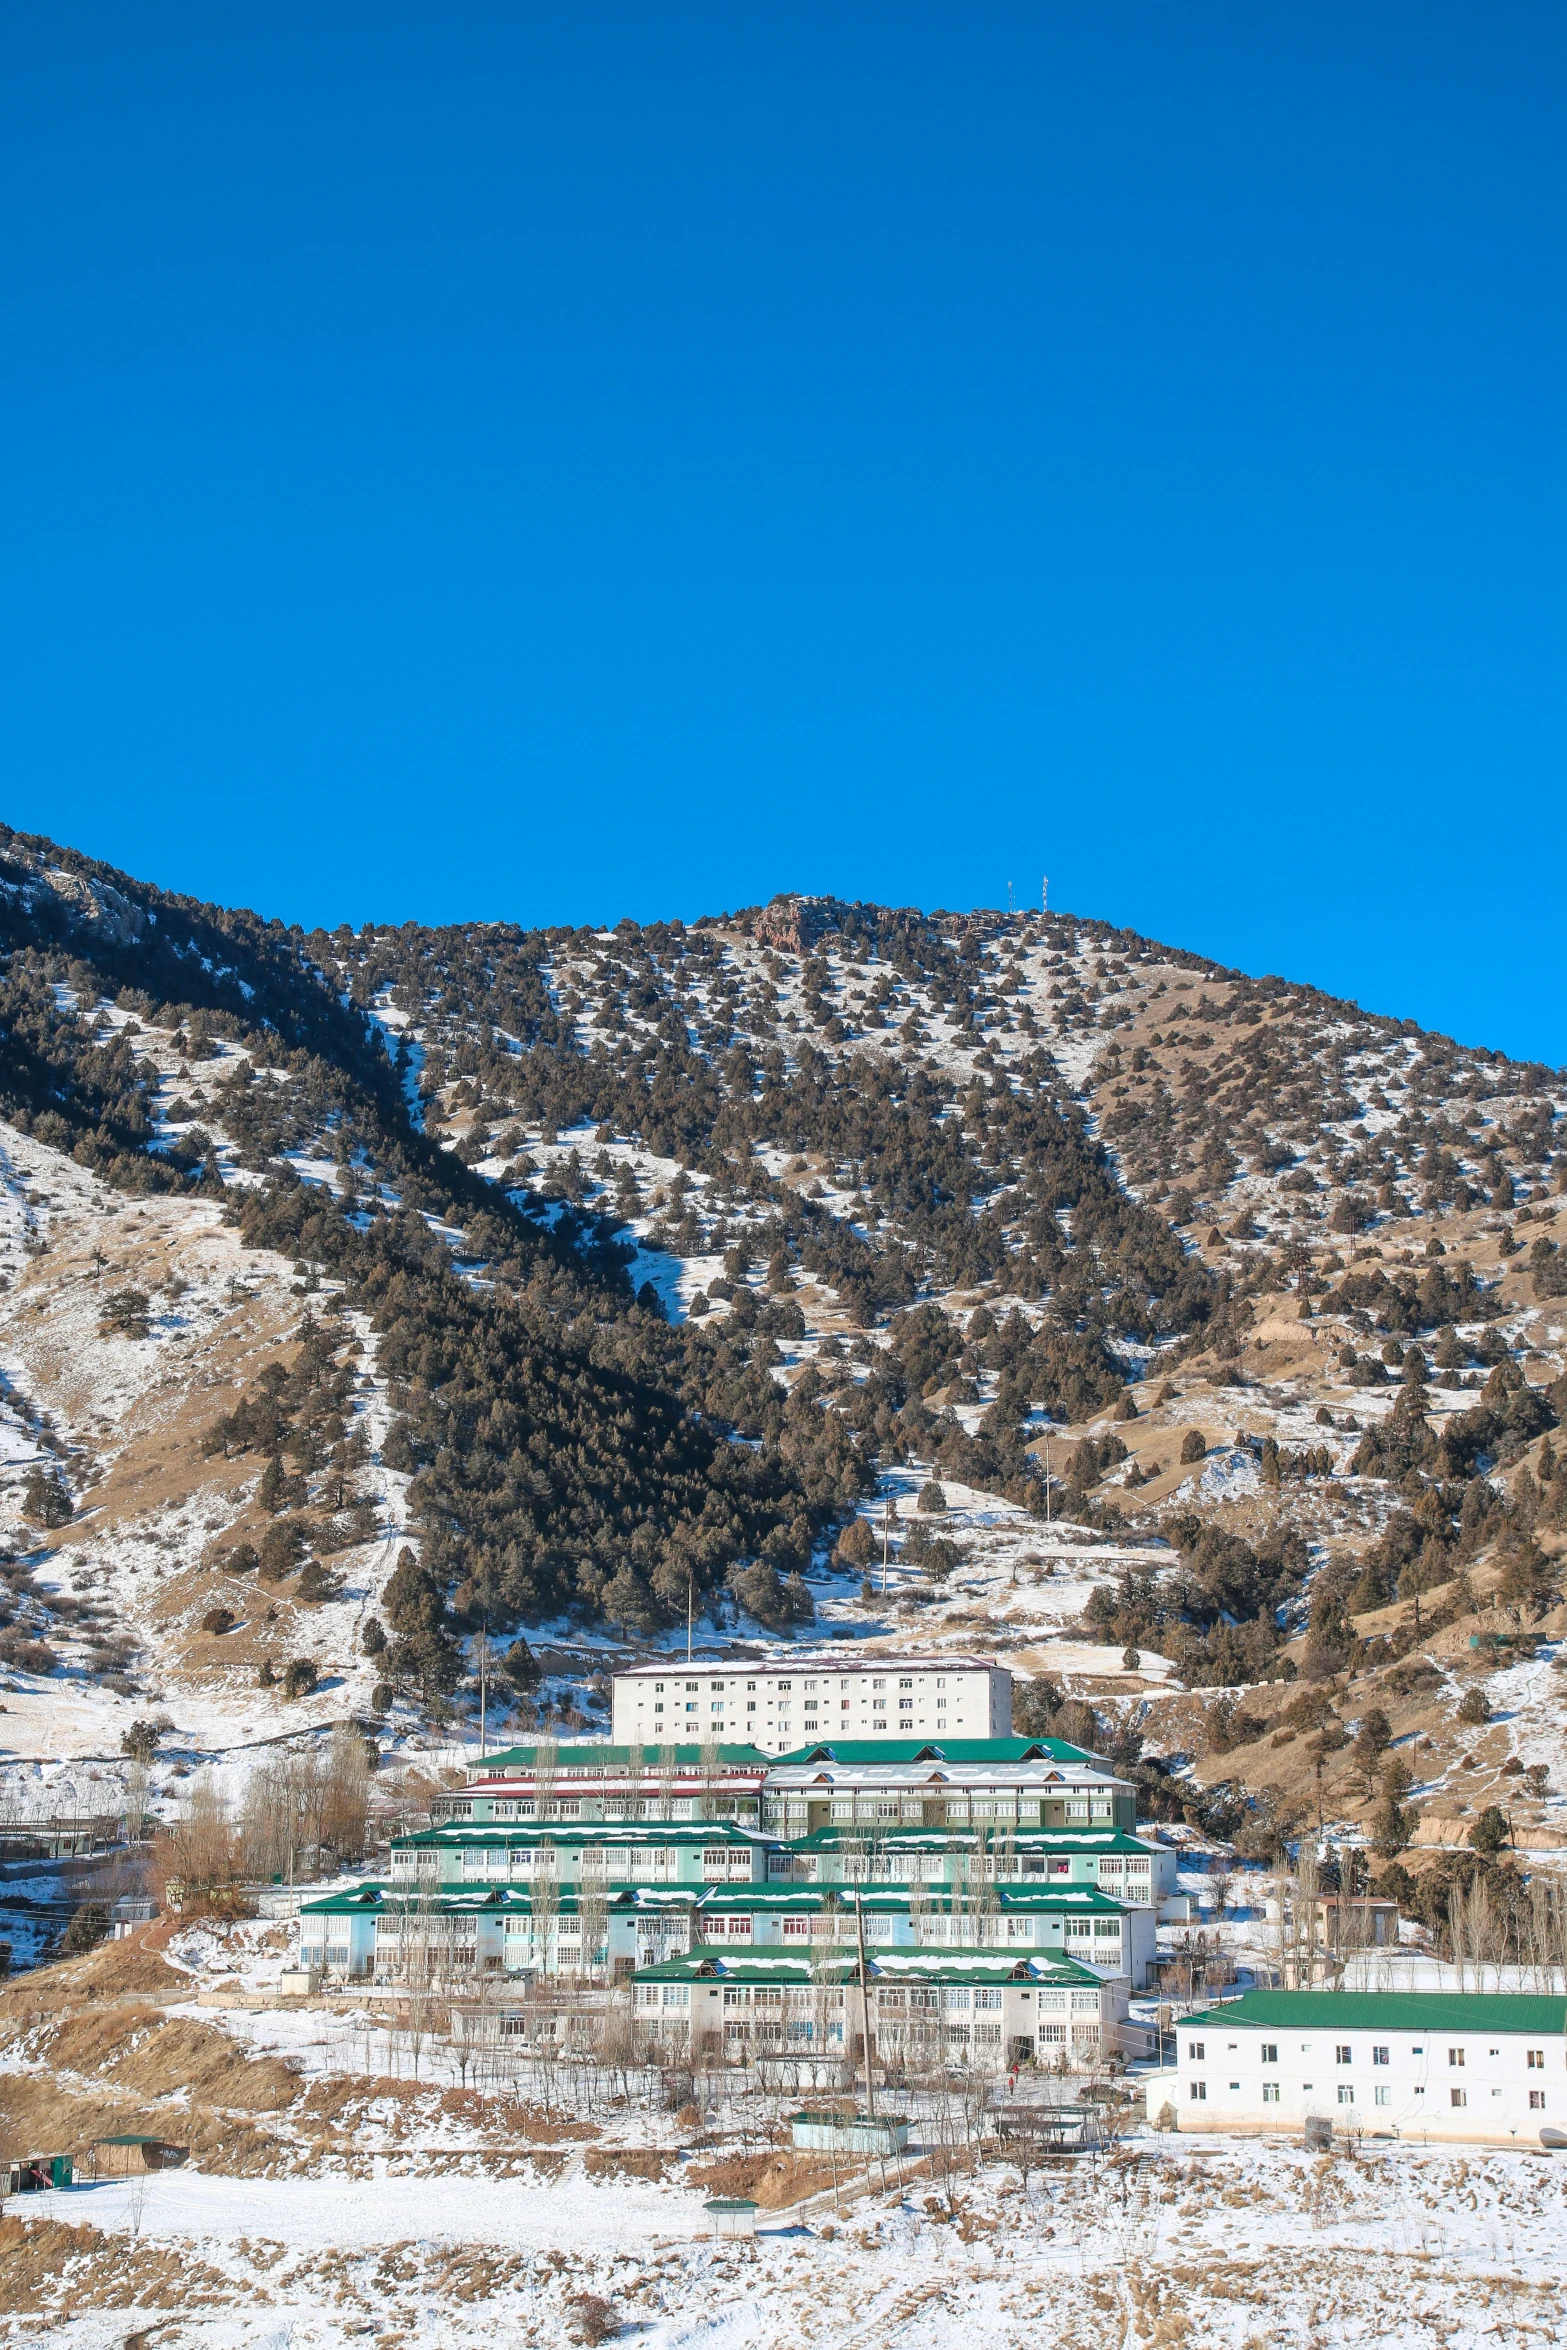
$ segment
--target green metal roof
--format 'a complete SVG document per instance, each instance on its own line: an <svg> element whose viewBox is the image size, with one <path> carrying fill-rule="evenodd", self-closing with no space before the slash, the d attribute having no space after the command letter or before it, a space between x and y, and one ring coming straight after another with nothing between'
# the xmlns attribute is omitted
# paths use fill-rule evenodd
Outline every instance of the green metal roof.
<svg viewBox="0 0 1567 2350"><path fill-rule="evenodd" d="M1559 1995L1433 1992L1255 1991L1182 2020L1180 2031L1196 2028L1352 2029L1429 2032L1462 2031L1559 2035L1567 2031L1567 1998Z"/></svg>
<svg viewBox="0 0 1567 2350"><path fill-rule="evenodd" d="M681 1847L727 1844L747 1847L776 1845L781 1841L723 1819L694 1823L662 1822L589 1822L576 1826L552 1823L451 1820L392 1839L393 1850L470 1845L534 1846L544 1844L580 1847L671 1845Z"/></svg>
<svg viewBox="0 0 1567 2350"><path fill-rule="evenodd" d="M1020 1762L1030 1760L1092 1763L1097 1759L1086 1750L1053 1738L948 1739L939 1737L913 1740L843 1739L828 1736L770 1759L771 1769L803 1765L822 1758L853 1765L883 1763L907 1764L928 1761L972 1764Z"/></svg>
<svg viewBox="0 0 1567 2350"><path fill-rule="evenodd" d="M843 1888L813 1885L774 1889L763 1885L692 1888L701 1909L710 1913L819 1914L832 1903L838 1904L851 1932L857 1894L869 1914L908 1913L914 1888L901 1883ZM1087 1883L1038 1888L997 1886L997 1914L1056 1913L1122 1915L1128 1906L1093 1885ZM972 1913L977 1907L973 1892L962 1898L945 1887L920 1887L921 1904L933 1917Z"/></svg>
<svg viewBox="0 0 1567 2350"><path fill-rule="evenodd" d="M866 1956L867 1979L891 1985L905 1979L938 1984L1040 1984L1102 1990L1101 1977L1071 1958L1030 1951L1014 1954L982 1950L937 1951L924 1947L898 1951L879 1948ZM838 1985L858 1981L857 1956L816 1957L768 1952L738 1953L703 1945L691 1952L635 1970L636 1983L714 1981L757 1984Z"/></svg>
<svg viewBox="0 0 1567 2350"><path fill-rule="evenodd" d="M673 1757L677 1767L700 1768L708 1751L699 1742L672 1745L607 1743L594 1741L544 1747L546 1757L560 1775L592 1774L615 1769L656 1769ZM467 1771L492 1771L506 1768L535 1769L541 1749L538 1744L514 1746L466 1763ZM751 1744L720 1744L715 1750L719 1763L734 1768L766 1771L773 1759Z"/></svg>

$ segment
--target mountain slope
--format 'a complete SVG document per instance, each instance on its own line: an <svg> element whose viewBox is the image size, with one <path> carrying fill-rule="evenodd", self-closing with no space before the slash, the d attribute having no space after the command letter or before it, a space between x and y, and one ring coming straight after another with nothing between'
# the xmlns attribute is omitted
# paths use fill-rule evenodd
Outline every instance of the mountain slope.
<svg viewBox="0 0 1567 2350"><path fill-rule="evenodd" d="M104 1342L151 1370L180 1264L244 1262L272 1303L243 1346L211 1294L212 1344L185 1384L214 1402L196 1435L205 1546L178 1535L194 1609L227 1551L272 1541L266 1614L228 1573L244 1621L229 1677L316 1646L338 1687L297 1705L426 1707L450 1695L471 1633L547 1635L582 1707L593 1654L706 1616L712 1629L767 1638L810 1616L896 1642L947 1627L1061 1671L1168 1755L1209 1736L1173 1686L1227 1688L1290 1672L1396 1671L1436 1611L1465 1622L1493 1586L1530 1626L1549 1625L1564 1523L1551 1436L1563 1400L1562 1075L1468 1049L1278 980L1255 981L1099 923L1061 916L950 916L795 898L692 924L530 932L503 925L303 933L174 898L75 854L12 834L1 846L0 1102L15 1134L5 1365L58 1424L15 1421L13 1505L47 1434L67 1489L33 1519L88 1500L90 1463L125 1485L144 1442L51 1367L31 1328L70 1261L82 1296L151 1295L154 1271L105 1272L90 1253L132 1200L166 1232L154 1333ZM54 1558L89 1553L127 1704L141 1702L155 1616L82 1514L49 1536ZM68 1257L26 1201L54 1164L73 1204ZM160 1658L164 1686L196 1686L198 1635L182 1659ZM48 1630L46 1600L21 1594L18 1627ZM372 1616L391 1646L364 1656Z"/></svg>

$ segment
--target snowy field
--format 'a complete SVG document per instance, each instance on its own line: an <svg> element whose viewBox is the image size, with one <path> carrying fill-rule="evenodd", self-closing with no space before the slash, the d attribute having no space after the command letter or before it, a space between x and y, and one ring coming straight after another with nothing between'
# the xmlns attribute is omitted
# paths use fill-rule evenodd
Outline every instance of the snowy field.
<svg viewBox="0 0 1567 2350"><path fill-rule="evenodd" d="M596 2183L567 2171L547 2186L475 2177L233 2181L181 2173L30 2199L26 2216L52 2254L31 2314L0 2318L0 2340L108 2350L131 2344L296 2350L372 2340L379 2345L550 2344L588 2338L580 2295L610 2304L605 2323L651 2350L677 2345L1025 2345L1262 2350L1262 2345L1468 2345L1556 2341L1567 2318L1560 2279L1567 2167L1552 2157L1435 2155L1397 2146L1329 2159L1253 2144L1143 2137L1097 2167L1020 2176L997 2166L960 2186L952 2219L920 2183L906 2192L762 2218L755 2244L711 2243L698 2193L626 2179Z"/></svg>

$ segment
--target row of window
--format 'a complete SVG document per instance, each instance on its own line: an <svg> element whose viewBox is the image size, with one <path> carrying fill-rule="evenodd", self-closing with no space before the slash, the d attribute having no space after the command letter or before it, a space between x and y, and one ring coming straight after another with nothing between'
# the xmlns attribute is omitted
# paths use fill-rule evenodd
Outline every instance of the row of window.
<svg viewBox="0 0 1567 2350"><path fill-rule="evenodd" d="M1265 2066L1279 2063L1279 2043L1263 2042L1258 2047L1259 2061ZM1374 2044L1370 2052L1373 2066L1388 2066L1391 2061L1391 2044ZM1354 2060L1353 2044L1335 2043L1334 2060L1339 2067L1350 2066ZM1464 2046L1450 2046L1447 2051L1447 2061L1450 2068L1463 2069L1467 2060ZM1526 2051L1526 2067L1530 2070L1543 2070L1545 2066L1545 2050L1531 2048ZM1188 2061L1205 2062L1205 2041L1189 2041L1187 2049ZM1411 2057L1419 2058L1425 2055L1424 2044L1411 2044ZM1493 2046L1488 2052L1493 2058L1502 2052ZM1074 1922L1068 1921L1068 1932L1074 1931ZM1303 2053L1310 2046L1302 2043ZM1237 2044L1231 2043L1232 2052Z"/></svg>
<svg viewBox="0 0 1567 2350"><path fill-rule="evenodd" d="M1276 2105L1281 2103L1281 2083L1264 2081L1261 2088L1262 2103ZM1391 2107L1394 2098L1391 2086L1377 2085L1373 2091L1373 2104L1379 2108ZM1342 2083L1337 2086L1337 2101L1340 2106L1352 2107L1355 2103L1354 2085ZM1207 2084L1199 2079L1189 2082L1189 2101L1207 2102ZM1527 2093L1530 2111L1544 2112L1546 2105L1546 2096L1544 2090L1532 2089ZM1449 2092L1451 2109L1467 2107L1467 2089L1453 2085ZM1230 2081L1229 2090L1237 2094L1243 2085L1237 2081ZM1424 2090L1418 2086L1412 2091L1415 2097L1423 2096ZM1493 2096L1500 2096L1500 2090L1493 2090ZM1311 2084L1302 2084L1308 2090Z"/></svg>
<svg viewBox="0 0 1567 2350"><path fill-rule="evenodd" d="M802 1712L807 1715L819 1715L822 1709L821 1701L806 1698L802 1703ZM873 1697L870 1702L873 1712L886 1712L889 1706L885 1698ZM911 1698L899 1698L898 1703L900 1713L913 1713L915 1701ZM682 1708L688 1716L700 1713L699 1702L688 1699ZM724 1700L712 1700L709 1711L715 1715L723 1715L726 1709ZM779 1715L787 1715L791 1709L789 1700L779 1700ZM656 1716L666 1712L665 1701L655 1700L653 1710ZM748 1700L745 1708L747 1715L758 1712L757 1701ZM947 1699L938 1697L936 1704L938 1714L947 1709ZM850 1700L843 1699L839 1710L850 1711ZM867 1702L861 1697L861 1706Z"/></svg>
<svg viewBox="0 0 1567 2350"><path fill-rule="evenodd" d="M654 1681L654 1694L660 1696L679 1687L685 1695L699 1694L704 1685L712 1692L725 1691L727 1681L715 1679L710 1681L687 1680L682 1683ZM805 1693L817 1692L823 1683L814 1678L804 1678L800 1684ZM780 1694L793 1692L793 1679L782 1679L771 1684ZM912 1675L896 1679L899 1691L912 1691L916 1685ZM888 1687L890 1677L871 1676L872 1690L881 1690ZM760 1685L756 1679L746 1679L743 1686L748 1693L755 1693ZM939 1691L947 1687L947 1675L936 1675L934 1684ZM851 1683L839 1682L840 1691ZM737 1679L735 1686L738 1691L740 1684Z"/></svg>

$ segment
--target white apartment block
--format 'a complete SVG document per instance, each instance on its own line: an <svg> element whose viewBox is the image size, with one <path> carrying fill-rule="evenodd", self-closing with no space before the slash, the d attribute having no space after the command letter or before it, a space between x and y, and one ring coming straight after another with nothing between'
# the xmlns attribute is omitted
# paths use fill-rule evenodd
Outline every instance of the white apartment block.
<svg viewBox="0 0 1567 2350"><path fill-rule="evenodd" d="M1176 2116L1179 2130L1221 2132L1299 2131L1306 2121L1327 2122L1335 2129L1414 2140L1567 2147L1567 1998L1506 1994L1296 1992L1255 1992L1188 2018L1178 2028Z"/></svg>
<svg viewBox="0 0 1567 2350"><path fill-rule="evenodd" d="M1011 1734L1011 1675L991 1660L972 1656L850 1658L832 1653L761 1664L714 1662L648 1664L614 1676L612 1738L623 1743L751 1742L764 1753L785 1754L822 1737L860 1740L878 1737L980 1739L1005 1737Z"/></svg>

